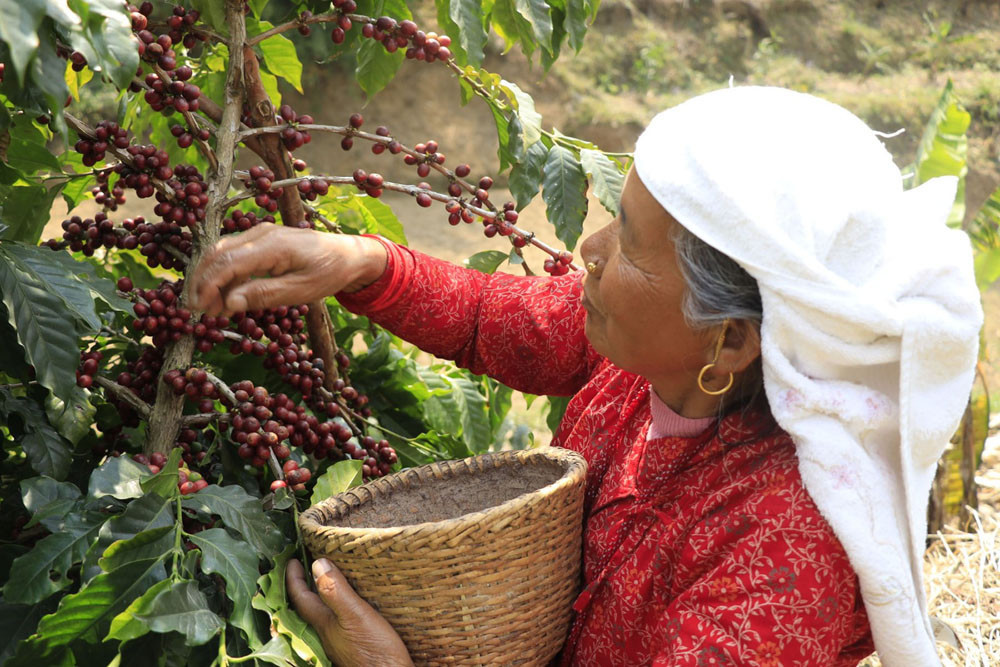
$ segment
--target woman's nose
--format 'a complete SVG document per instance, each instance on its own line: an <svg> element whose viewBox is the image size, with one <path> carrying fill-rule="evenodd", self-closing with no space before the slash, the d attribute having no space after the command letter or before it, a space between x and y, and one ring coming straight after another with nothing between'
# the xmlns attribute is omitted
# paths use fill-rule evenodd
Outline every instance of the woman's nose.
<svg viewBox="0 0 1000 667"><path fill-rule="evenodd" d="M607 260L610 250L609 246L613 236L613 227L615 223L611 222L586 238L580 246L580 256L589 273L599 275Z"/></svg>

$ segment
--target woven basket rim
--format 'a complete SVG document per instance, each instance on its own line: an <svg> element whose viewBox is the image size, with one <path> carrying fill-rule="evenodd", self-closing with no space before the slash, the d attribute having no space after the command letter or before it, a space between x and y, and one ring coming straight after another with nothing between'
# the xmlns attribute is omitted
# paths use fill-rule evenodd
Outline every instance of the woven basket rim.
<svg viewBox="0 0 1000 667"><path fill-rule="evenodd" d="M494 515L501 516L530 503L556 493L586 474L586 460L582 455L572 450L546 445L532 449L490 452L462 459L435 462L402 471L398 474L430 468L437 468L490 458L521 460L536 457L543 457L564 464L563 474L553 482L537 489L522 494L497 505L449 519L397 526L364 528L328 525L319 521L315 517L322 505L331 504L343 496L354 496L363 504L370 502L371 498L358 497L358 489L387 487L390 491L394 490L387 479L383 477L334 495L315 504L300 514L299 521L301 527L317 533L336 534L354 539L364 539L368 541L381 537L411 536L442 530L453 530L475 525Z"/></svg>

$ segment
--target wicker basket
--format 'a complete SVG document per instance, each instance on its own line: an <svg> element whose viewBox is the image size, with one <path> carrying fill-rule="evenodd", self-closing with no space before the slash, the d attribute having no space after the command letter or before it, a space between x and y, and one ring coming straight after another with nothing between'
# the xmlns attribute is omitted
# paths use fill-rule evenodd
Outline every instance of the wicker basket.
<svg viewBox="0 0 1000 667"><path fill-rule="evenodd" d="M578 589L586 463L580 455L564 449L545 447L537 449L486 454L468 459L426 465L382 478L320 502L299 517L304 541L315 557L325 556L336 564L362 597L377 608L402 637L415 663L472 665L495 664L545 665L558 653L568 630L572 602Z"/></svg>

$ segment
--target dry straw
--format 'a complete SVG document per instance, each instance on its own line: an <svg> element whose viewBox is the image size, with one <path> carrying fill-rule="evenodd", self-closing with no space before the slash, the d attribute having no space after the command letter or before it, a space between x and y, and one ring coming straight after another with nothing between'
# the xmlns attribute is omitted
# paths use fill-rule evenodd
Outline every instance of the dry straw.
<svg viewBox="0 0 1000 667"><path fill-rule="evenodd" d="M531 450L501 452L414 468L360 486L315 505L300 516L303 539L314 556L326 556L340 568L359 594L376 607L399 633L417 664L502 664L545 665L559 651L569 626L572 602L578 590L586 462L579 454L563 449L545 447Z"/></svg>

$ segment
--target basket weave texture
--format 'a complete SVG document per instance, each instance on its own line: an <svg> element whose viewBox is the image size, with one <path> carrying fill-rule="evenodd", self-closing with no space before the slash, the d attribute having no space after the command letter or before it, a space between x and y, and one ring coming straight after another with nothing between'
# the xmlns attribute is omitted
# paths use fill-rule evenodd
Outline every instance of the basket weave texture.
<svg viewBox="0 0 1000 667"><path fill-rule="evenodd" d="M586 461L577 453L558 448L544 447L539 449L490 453L463 460L436 463L402 471L329 498L304 512L299 520L304 542L315 557L323 556L334 562L359 594L380 611L401 636L416 664L486 665L491 664L545 665L558 653L566 637L579 582Z"/></svg>

